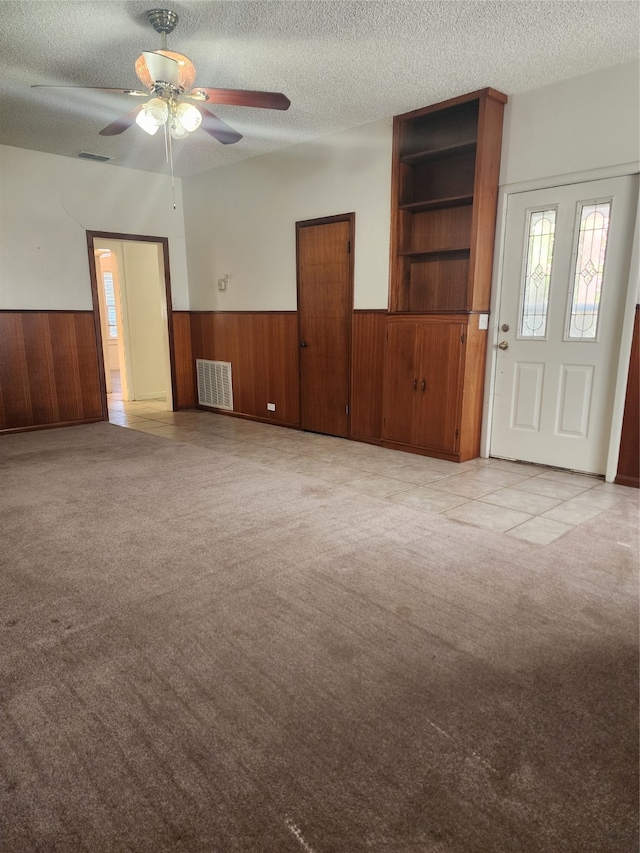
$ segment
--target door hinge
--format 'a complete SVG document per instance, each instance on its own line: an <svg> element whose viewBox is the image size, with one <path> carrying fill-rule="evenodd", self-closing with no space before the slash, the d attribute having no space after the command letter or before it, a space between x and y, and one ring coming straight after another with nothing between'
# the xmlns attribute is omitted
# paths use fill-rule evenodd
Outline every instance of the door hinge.
<svg viewBox="0 0 640 853"><path fill-rule="evenodd" d="M465 337L464 332L461 336L461 343L465 344L464 343L465 341Z"/></svg>
<svg viewBox="0 0 640 853"><path fill-rule="evenodd" d="M459 431L457 428L455 431L455 438L458 439L459 435Z"/></svg>
<svg viewBox="0 0 640 853"><path fill-rule="evenodd" d="M349 415L350 409L349 404L346 404L345 408L345 412L348 416Z"/></svg>

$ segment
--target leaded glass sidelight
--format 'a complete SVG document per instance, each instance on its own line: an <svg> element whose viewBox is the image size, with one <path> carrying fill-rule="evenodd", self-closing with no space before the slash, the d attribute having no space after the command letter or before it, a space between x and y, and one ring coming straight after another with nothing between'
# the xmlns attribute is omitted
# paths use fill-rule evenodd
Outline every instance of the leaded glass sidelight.
<svg viewBox="0 0 640 853"><path fill-rule="evenodd" d="M529 212L527 262L524 276L522 305L519 338L544 338L546 334L549 294L556 221L556 209L550 208Z"/></svg>
<svg viewBox="0 0 640 853"><path fill-rule="evenodd" d="M609 201L581 205L577 249L573 289L571 297L567 336L569 340L595 340L597 332L611 205Z"/></svg>

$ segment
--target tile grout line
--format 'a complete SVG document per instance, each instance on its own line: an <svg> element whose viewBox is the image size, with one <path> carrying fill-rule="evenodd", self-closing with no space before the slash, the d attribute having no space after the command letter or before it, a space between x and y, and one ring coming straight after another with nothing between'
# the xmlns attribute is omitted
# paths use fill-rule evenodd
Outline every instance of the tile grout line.
<svg viewBox="0 0 640 853"><path fill-rule="evenodd" d="M156 415L170 415L165 420L149 413L148 409L154 409L153 401L141 401L139 408L148 410L142 415L138 415L135 406L119 403L123 407L109 409L111 421L115 425L163 438L175 439L198 446L196 439L202 438L237 445L236 449L221 448L237 458L252 459L251 453L268 451L273 454L281 454L282 470L289 470L317 478L328 484L349 488L352 483L377 477L395 481L404 487L382 495L356 488L349 489L353 494L362 494L442 515L475 503L481 504L488 509L518 512L530 517L499 532L489 525L458 518L461 523L507 534L538 519L555 523L569 529L574 529L604 511L608 507L592 505L599 510L596 514L577 523L546 518L545 513L558 509L568 502L584 496L603 483L594 476L592 484L581 483L582 489L576 494L566 498L522 489L522 494L556 501L538 513L513 506L491 503L487 498L506 489L519 491L519 487L538 478L551 484L557 483L560 489L564 481L556 476L545 478L543 474L556 472L547 466L529 465L530 473L511 483L500 485L476 497L468 497L444 489L447 480L468 475L482 477L483 472L511 473L506 466L501 468L499 463L519 464L508 460L490 460L481 465L470 466L462 471L451 472L423 482L414 482L386 474L384 469L376 471L357 467L359 462L375 466L377 451L382 450L376 445L363 445L361 459L353 462L354 477L342 482L315 472L311 470L318 465L327 467L327 473L333 468L350 467L350 461L337 458L323 460L322 455L337 456L348 447L338 444L346 438L321 436L319 442L314 434L305 434L306 438L300 437L297 431L288 430L286 434L271 432L273 425L250 421L230 424L219 422L214 427L225 427L220 431L214 429L205 437L198 428L212 414L193 411L176 413L158 407ZM393 499L417 489L429 489L460 503L440 509ZM417 456L416 460L402 459L388 468L396 472L423 464L417 460L429 458ZM302 466L308 464L308 468L286 468L284 462L300 457ZM278 461L274 456L275 465L257 458L252 461L279 469ZM268 445L263 444L265 430L275 442ZM537 544L542 544L534 538L518 537ZM248 448L248 452L237 452L238 447ZM365 448L373 447L369 458ZM383 456L379 453L380 465L384 465ZM286 447L278 447L280 443L290 442ZM333 455L331 447L337 448ZM135 423L126 423L131 418ZM192 429L185 429L188 423Z"/></svg>

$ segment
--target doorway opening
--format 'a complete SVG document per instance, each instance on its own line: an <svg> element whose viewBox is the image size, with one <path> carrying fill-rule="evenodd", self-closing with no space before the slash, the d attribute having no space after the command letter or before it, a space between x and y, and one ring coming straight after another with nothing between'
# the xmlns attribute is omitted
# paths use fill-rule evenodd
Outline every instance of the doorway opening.
<svg viewBox="0 0 640 853"><path fill-rule="evenodd" d="M172 324L172 309L167 238L103 232L87 232L87 238L96 336L101 364L100 376L104 416L108 420L108 410L115 400L142 404L146 401L153 401L153 406L173 410L175 381Z"/></svg>

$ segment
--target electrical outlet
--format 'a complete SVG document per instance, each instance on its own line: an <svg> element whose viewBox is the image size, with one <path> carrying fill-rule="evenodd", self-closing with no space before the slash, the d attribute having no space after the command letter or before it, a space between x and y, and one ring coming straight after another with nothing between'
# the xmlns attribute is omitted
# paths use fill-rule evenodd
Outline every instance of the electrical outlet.
<svg viewBox="0 0 640 853"><path fill-rule="evenodd" d="M270 411L275 412L276 408L276 407L275 403L267 403L267 410Z"/></svg>

